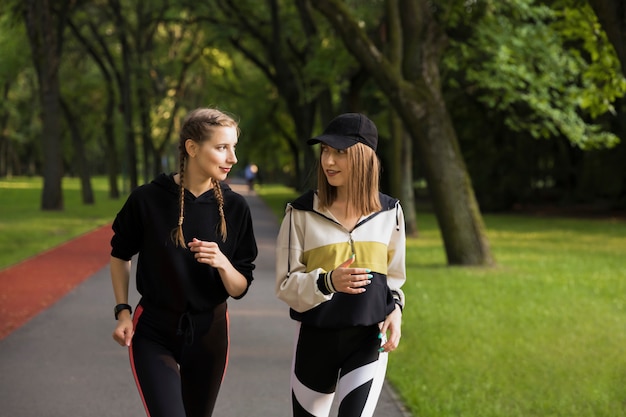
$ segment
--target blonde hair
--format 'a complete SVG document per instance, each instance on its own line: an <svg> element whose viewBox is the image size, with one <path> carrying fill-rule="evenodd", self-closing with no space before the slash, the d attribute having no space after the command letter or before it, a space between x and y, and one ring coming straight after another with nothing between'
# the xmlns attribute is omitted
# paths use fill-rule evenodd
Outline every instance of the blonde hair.
<svg viewBox="0 0 626 417"><path fill-rule="evenodd" d="M178 149L179 147L179 216L177 226L172 232L172 239L177 246L186 247L185 239L183 233L184 209L184 191L185 169L189 155L186 150L185 143L189 138L199 144L211 139L215 127L232 127L236 128L238 137L240 132L238 124L233 117L219 110L211 108L199 108L192 111L185 117L180 131ZM222 241L226 241L227 235L226 221L224 211L224 200L219 181L213 178L211 179L218 206L218 210L221 221L218 227L218 234L222 237Z"/></svg>
<svg viewBox="0 0 626 417"><path fill-rule="evenodd" d="M348 215L362 216L382 210L379 195L379 187L380 165L378 157L373 149L361 143L357 143L346 149L349 166L351 167L352 171L346 186L348 198L347 207ZM317 186L320 209L326 209L330 207L337 197L337 188L329 184L321 164L321 154L318 160L317 181Z"/></svg>

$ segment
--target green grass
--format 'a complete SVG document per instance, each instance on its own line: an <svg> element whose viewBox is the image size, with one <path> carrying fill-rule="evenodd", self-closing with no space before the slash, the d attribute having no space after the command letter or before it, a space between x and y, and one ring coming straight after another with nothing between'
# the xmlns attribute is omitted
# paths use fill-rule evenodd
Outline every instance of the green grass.
<svg viewBox="0 0 626 417"><path fill-rule="evenodd" d="M42 183L42 178L15 177L10 179L0 178L0 269L7 267L82 234L113 221L115 215L123 203L123 199L113 200L108 198L107 184L105 178L94 178L92 182L96 203L92 205L84 205L81 200L79 180L74 178L63 179L64 211L44 211L40 210Z"/></svg>
<svg viewBox="0 0 626 417"><path fill-rule="evenodd" d="M285 212L286 204L299 195L291 188L282 185L270 184L264 184L262 185L257 185L255 189L256 192L270 208L277 217L281 220Z"/></svg>
<svg viewBox="0 0 626 417"><path fill-rule="evenodd" d="M403 323L403 336L399 349L390 355L388 377L414 415L422 417L626 417L626 260L626 221L530 217L507 215L485 215L489 241L499 266L491 268L447 267L440 235L433 214L418 212L420 236L407 241L407 282L404 288L407 299ZM111 221L123 202L108 200L104 180L94 179L97 204L93 207L81 205L77 180L68 179L64 182L66 209L63 213L39 211L41 180L14 179L0 182L0 268L20 260ZM256 189L280 220L286 204L297 195L289 188L264 184Z"/></svg>
<svg viewBox="0 0 626 417"><path fill-rule="evenodd" d="M408 302L404 312L402 341L398 350L390 355L388 377L414 416L425 417L612 417L626 416L626 253L626 221L530 217L507 215L485 215L489 240L498 265L492 268L448 267L440 235L433 214L418 212L420 236L407 241L407 282L404 288ZM262 198L281 202L274 211L281 218L284 207L283 201L294 196L283 189L279 197L260 193Z"/></svg>
<svg viewBox="0 0 626 417"><path fill-rule="evenodd" d="M422 417L437 416L513 417L517 416L614 417L626 415L624 403L626 399L626 320L624 298L626 287L626 221L594 220L485 215L489 240L499 265L493 269L446 267L441 241L433 215L419 213L420 238L408 240L407 255L408 280L404 289L408 300L404 315L402 344L391 357L388 376L414 415Z"/></svg>

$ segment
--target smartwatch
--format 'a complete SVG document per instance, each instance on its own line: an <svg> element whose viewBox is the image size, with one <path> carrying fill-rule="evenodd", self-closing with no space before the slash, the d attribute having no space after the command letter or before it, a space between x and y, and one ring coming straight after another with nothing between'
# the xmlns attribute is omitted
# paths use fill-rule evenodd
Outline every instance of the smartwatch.
<svg viewBox="0 0 626 417"><path fill-rule="evenodd" d="M129 304L125 304L123 303L121 304L117 304L114 308L114 312L115 320L118 320L118 316L121 311L125 310L129 310L129 311L132 315L132 308Z"/></svg>

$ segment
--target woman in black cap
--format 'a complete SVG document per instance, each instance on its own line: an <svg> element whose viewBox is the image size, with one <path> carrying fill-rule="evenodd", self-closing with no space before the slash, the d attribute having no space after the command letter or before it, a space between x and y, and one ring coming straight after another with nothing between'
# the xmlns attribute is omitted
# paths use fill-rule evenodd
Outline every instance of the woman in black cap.
<svg viewBox="0 0 626 417"><path fill-rule="evenodd" d="M401 287L405 281L405 230L403 213L399 201L379 192L379 163L376 153L378 136L375 124L363 114L347 113L332 120L321 135L308 140L308 144L321 143L316 190L305 193L287 206L277 241L277 296L289 305L291 318L299 323L292 369L291 385L293 416L328 416L335 396L339 402L339 416L372 416L384 381L388 354L398 346L401 334L401 320L404 298Z"/></svg>

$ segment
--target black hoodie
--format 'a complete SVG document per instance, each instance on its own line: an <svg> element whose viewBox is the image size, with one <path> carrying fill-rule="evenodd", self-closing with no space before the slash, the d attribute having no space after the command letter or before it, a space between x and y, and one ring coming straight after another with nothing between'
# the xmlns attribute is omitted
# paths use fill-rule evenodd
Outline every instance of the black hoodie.
<svg viewBox="0 0 626 417"><path fill-rule="evenodd" d="M111 256L129 261L138 252L136 279L138 292L142 295L142 303L177 313L190 312L205 312L225 301L229 296L216 269L208 265L198 263L189 249L177 246L172 239L172 231L176 228L179 215L179 188L173 179L173 175L162 174L148 184L142 185L132 192L113 223L114 236L111 240ZM194 238L216 242L235 268L247 279L249 287L253 279L254 261L258 253L248 204L242 196L236 193L226 184L221 184L224 201L224 209L227 225L227 239L224 243L217 232L220 219L214 191L210 190L197 197L185 189L183 233L188 243Z"/></svg>

